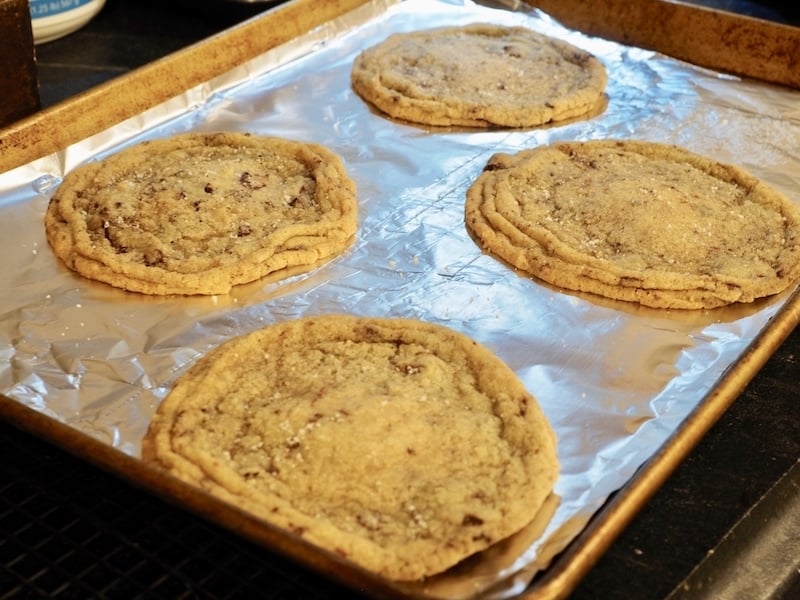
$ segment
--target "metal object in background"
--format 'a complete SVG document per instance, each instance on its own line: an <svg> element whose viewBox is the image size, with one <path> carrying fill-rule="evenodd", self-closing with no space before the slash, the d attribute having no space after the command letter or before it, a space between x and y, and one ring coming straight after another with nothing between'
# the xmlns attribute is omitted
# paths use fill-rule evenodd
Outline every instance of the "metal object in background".
<svg viewBox="0 0 800 600"><path fill-rule="evenodd" d="M28 0L0 0L0 126L9 124L38 110L40 106L33 40Z"/></svg>
<svg viewBox="0 0 800 600"><path fill-rule="evenodd" d="M730 531L720 543L673 592L667 600L737 600L741 598L752 600L777 600L800 597L800 460L764 495Z"/></svg>

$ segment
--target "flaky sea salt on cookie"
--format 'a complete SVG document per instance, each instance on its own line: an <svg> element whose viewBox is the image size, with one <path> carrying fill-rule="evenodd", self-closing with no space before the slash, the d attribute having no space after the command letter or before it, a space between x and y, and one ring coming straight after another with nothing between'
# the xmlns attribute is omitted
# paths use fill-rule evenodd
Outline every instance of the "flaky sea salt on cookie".
<svg viewBox="0 0 800 600"><path fill-rule="evenodd" d="M618 141L566 142L519 152L515 155L496 154L467 192L465 211L466 225L482 247L520 269L558 287L581 291L658 308L700 309L753 300L782 292L800 277L800 209L785 196L742 169L671 145L624 140Z"/></svg>
<svg viewBox="0 0 800 600"><path fill-rule="evenodd" d="M521 530L535 517L552 490L558 474L555 435L534 397L500 359L470 338L447 328L411 319L387 319L329 315L276 324L232 340L213 350L182 377L159 407L142 444L143 458L161 465L180 478L389 579L411 581L435 574Z"/></svg>
<svg viewBox="0 0 800 600"><path fill-rule="evenodd" d="M233 286L310 267L342 253L352 242L358 224L355 186L337 155L320 145L243 133L189 134L143 142L99 161L89 163L67 174L50 202L45 217L46 236L56 255L69 267L88 278L128 290L150 294L219 294L229 292Z"/></svg>
<svg viewBox="0 0 800 600"><path fill-rule="evenodd" d="M510 27L488 24L472 24L465 26L440 28L392 35L383 42L365 50L354 61L351 73L352 87L363 98L390 116L421 124L441 126L514 127L530 127L592 114L604 104L607 74L604 66L595 56L568 43L522 27Z"/></svg>

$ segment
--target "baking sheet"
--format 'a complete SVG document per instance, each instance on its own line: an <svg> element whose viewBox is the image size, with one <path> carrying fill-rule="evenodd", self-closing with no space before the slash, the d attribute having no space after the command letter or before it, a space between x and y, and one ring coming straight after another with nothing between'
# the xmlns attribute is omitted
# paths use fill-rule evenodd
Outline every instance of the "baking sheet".
<svg viewBox="0 0 800 600"><path fill-rule="evenodd" d="M0 243L3 247L0 293L0 391L7 397L135 457L150 418L176 378L209 349L231 337L276 321L329 312L420 318L459 330L491 348L514 369L539 401L558 434L562 470L555 491L560 501L545 531L512 565L422 589L429 595L502 597L518 593L584 526L611 493L625 485L738 360L790 298L791 292L753 304L706 311L660 311L560 291L517 274L476 247L463 226L464 193L491 155L564 139L635 138L679 144L693 151L741 165L800 203L800 92L718 74L650 52L583 35L564 28L537 10L503 10L457 0L435 2L408 0L373 2L115 127L54 154L0 176ZM60 265L48 248L43 229L44 208L64 173L78 165L140 140L186 131L237 130L323 143L338 152L358 187L361 223L356 244L341 257L308 274L277 283L258 282L237 288L231 295L206 298L150 298L86 281ZM349 88L350 63L360 49L383 40L389 33L475 21L522 25L562 38L597 55L609 69L608 106L601 116L522 132L431 129L391 121L369 109Z"/></svg>

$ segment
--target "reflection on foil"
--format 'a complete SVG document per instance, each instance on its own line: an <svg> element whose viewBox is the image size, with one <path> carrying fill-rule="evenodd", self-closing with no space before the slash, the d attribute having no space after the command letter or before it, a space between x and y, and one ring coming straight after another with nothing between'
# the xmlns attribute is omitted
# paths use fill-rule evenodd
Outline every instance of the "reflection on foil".
<svg viewBox="0 0 800 600"><path fill-rule="evenodd" d="M33 189L37 194L44 195L49 195L53 193L61 183L61 179L51 174L45 174L35 180L32 184Z"/></svg>
<svg viewBox="0 0 800 600"><path fill-rule="evenodd" d="M134 457L155 408L181 373L220 342L270 323L312 314L339 312L364 315L416 317L458 329L489 347L512 367L539 401L558 434L562 471L554 493L559 499L542 535L529 542L516 560L488 563L424 590L436 597L504 597L517 592L579 533L593 513L649 459L746 349L789 297L789 293L749 305L694 312L660 311L558 290L511 271L506 265L480 251L464 229L463 206L465 191L494 152L511 152L557 140L629 138L675 143L725 162L738 163L800 203L800 101L796 91L718 75L660 55L568 31L537 10L498 10L461 0L372 3L60 153L0 175L0 242L3 246L0 294L0 392ZM188 130L237 130L323 143L340 154L359 189L360 224L357 241L343 256L312 271L280 281L261 281L236 288L230 295L205 298L151 298L87 281L64 268L53 256L44 237L43 219L47 201L66 170L132 143ZM564 39L597 55L609 70L608 103L601 115L522 132L424 128L386 119L364 104L350 89L349 70L356 53L395 32L477 21L527 26Z"/></svg>

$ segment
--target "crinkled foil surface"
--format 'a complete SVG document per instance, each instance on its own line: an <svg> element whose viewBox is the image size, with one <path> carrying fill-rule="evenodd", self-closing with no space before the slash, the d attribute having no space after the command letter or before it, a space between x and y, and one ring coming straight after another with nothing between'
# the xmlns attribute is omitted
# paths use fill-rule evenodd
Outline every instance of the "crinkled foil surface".
<svg viewBox="0 0 800 600"><path fill-rule="evenodd" d="M800 94L796 91L710 72L654 53L569 31L538 11L494 8L465 1L376 1L94 137L0 176L0 243L3 249L0 276L0 391L7 396L135 457L152 414L177 377L211 348L230 338L277 321L327 312L418 318L461 330L505 359L537 398L558 434L562 469L555 491L560 501L542 536L529 544L519 558L425 590L433 596L466 597L478 591L497 598L515 593L582 529L589 517L651 457L781 309L791 292L753 304L706 311L659 311L560 291L518 274L479 250L464 228L464 192L494 152L512 152L557 140L631 138L674 143L721 161L739 164L800 203ZM276 283L246 284L225 297L145 297L84 280L58 263L46 243L42 219L50 196L68 170L132 143L187 131L239 130L321 143L338 152L359 189L360 225L357 241L344 255L310 273ZM350 88L350 67L355 54L392 33L476 21L523 25L566 40L595 54L609 69L608 106L600 116L550 127L514 131L432 130L387 119L368 108Z"/></svg>

